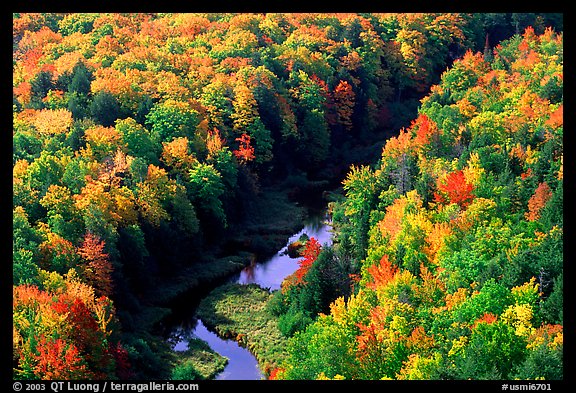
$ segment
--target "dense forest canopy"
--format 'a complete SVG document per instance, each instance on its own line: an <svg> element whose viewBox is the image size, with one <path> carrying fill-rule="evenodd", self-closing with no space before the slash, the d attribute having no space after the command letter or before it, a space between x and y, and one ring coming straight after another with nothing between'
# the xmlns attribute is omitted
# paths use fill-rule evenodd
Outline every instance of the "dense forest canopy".
<svg viewBox="0 0 576 393"><path fill-rule="evenodd" d="M276 378L301 379L563 379L563 163L562 36L549 29L539 36L529 27L523 33L497 46L489 55L468 52L451 66L423 100L417 118L397 136L387 141L377 166L353 166L344 182L346 197L334 207L334 219L338 229L334 248L311 264L338 265L347 257L357 265L354 290L323 306L322 315L309 325L291 332L288 362L275 372ZM285 317L295 310L310 310L309 303L301 302L309 286L322 284L312 275L308 283L286 292L276 308ZM321 276L329 277L328 269L319 267Z"/></svg>
<svg viewBox="0 0 576 393"><path fill-rule="evenodd" d="M252 217L259 201L277 189L297 200L311 190L326 190L344 179L342 194L330 204L335 229L333 246L327 248L309 241L302 268L272 298L268 306L286 339L286 358L269 377L292 379L562 379L563 369L563 27L561 14L418 13L410 14L208 14L22 13L13 15L13 355L14 379L90 379L169 378L173 361L165 342L155 334L155 326L166 314L165 302L175 295L158 291L185 270L195 285L217 275L221 260ZM249 252L266 248L253 240Z"/></svg>

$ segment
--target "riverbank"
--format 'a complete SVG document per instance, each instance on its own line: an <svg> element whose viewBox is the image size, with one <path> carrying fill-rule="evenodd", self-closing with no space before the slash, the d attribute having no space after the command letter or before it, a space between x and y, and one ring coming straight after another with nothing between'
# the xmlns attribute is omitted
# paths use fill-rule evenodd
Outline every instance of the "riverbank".
<svg viewBox="0 0 576 393"><path fill-rule="evenodd" d="M271 188L262 191L246 212L246 220L240 224L234 225L229 228L227 233L231 234L226 239L211 255L207 253L201 256L202 262L195 262L163 282L163 285L153 289L150 297L158 305L170 308L179 307L180 298L189 299L192 292L198 292L204 294L209 290L226 281L228 277L239 272L256 260L264 260L283 247L290 236L301 228L305 219L308 215L307 208L290 199L287 193L278 188Z"/></svg>
<svg viewBox="0 0 576 393"><path fill-rule="evenodd" d="M302 229L291 236L275 254L266 260L252 265L242 270L241 274L207 294L198 305L193 321L197 320L197 324L188 328L189 333L208 341L212 348L223 354L218 348L235 346L236 350L225 352L231 363L217 379L259 379L266 377L284 361L286 337L281 333L278 316L269 305L272 298L280 288L284 279L300 267L299 258L293 258L287 253L288 246L297 239L313 237L322 244L331 244L331 230L323 209L322 213L307 218ZM252 367L256 367L263 373L256 376ZM240 363L244 364L244 367L233 366Z"/></svg>
<svg viewBox="0 0 576 393"><path fill-rule="evenodd" d="M172 373L172 380L209 380L214 379L217 375L223 371L228 363L228 359L211 349L209 345L202 340L194 338L188 338L185 343L187 347L184 351L175 351L176 358Z"/></svg>
<svg viewBox="0 0 576 393"><path fill-rule="evenodd" d="M283 350L285 339L278 328L276 317L268 311L267 304L272 295L269 291L256 284L250 284L246 285L234 283L230 283L217 288L201 301L197 311L197 315L209 329L214 331L222 338L235 340L242 346L248 349L257 359L261 369L266 377L281 362L284 356Z"/></svg>
<svg viewBox="0 0 576 393"><path fill-rule="evenodd" d="M289 244L302 237L314 237L322 244L331 243L331 226L326 220L326 212L325 208L310 215L300 223L301 228L286 239L281 246L276 249L274 254L264 261L254 262L236 275L231 276L227 281L205 293L194 292L189 298L183 297L180 319L173 319L171 332L175 333L175 342L180 346L189 337L196 337L206 341L212 349L229 359L229 363L221 374L217 375L216 379L264 379L283 361L285 340L278 326L278 318L268 305L274 291L279 290L284 279L299 268L299 258L292 258L287 251Z"/></svg>
<svg viewBox="0 0 576 393"><path fill-rule="evenodd" d="M326 201L320 192L309 196L319 200L309 205L292 200L287 192L276 189L268 189L262 192L246 214L248 218L242 227L230 229L236 235L227 239L225 245L211 258L203 256L208 262L197 262L185 269L160 288L156 288L155 298L157 303L165 306L169 314L164 317L159 326L163 336L168 337L174 326L190 323L196 319L195 312L201 300L209 295L213 302L205 304L200 323L206 318L206 327L210 330L238 342L252 353L261 366L261 371L267 376L269 372L279 362L281 355L278 349L282 339L275 318L267 312L264 307L270 295L267 287L278 287L278 283L271 284L261 283L262 287L250 286L233 290L230 298L226 300L230 294L223 292L228 288L225 284L235 276L244 273L246 267L258 266L262 261L277 257L295 234L302 230L305 225L310 225L309 220L311 215L315 217L319 211L325 209ZM185 375L187 371L193 374L198 367L190 364L199 363L199 367L205 367L204 361L213 362L208 368L221 371L221 358L208 356L201 352L192 352L185 354L174 351L171 369ZM290 265L297 264L297 260L287 257L292 261L282 261L280 269L293 269ZM209 307L219 309L214 318L207 317ZM230 324L220 326L223 319L216 321L217 315L226 316ZM205 372L204 376L211 375L210 379L215 379L213 373ZM188 325L187 329L191 332L196 328ZM316 227L323 219L317 218L318 223L311 225ZM220 285L224 285L224 289L214 291ZM231 315L227 314L229 310L235 310ZM280 281L286 273L281 273ZM236 296L240 290L242 296ZM258 316L254 320L254 312Z"/></svg>

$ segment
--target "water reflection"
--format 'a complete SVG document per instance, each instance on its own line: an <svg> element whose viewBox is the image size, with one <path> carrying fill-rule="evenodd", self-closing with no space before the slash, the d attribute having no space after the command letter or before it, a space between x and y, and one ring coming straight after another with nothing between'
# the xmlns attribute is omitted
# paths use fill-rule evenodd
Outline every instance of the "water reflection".
<svg viewBox="0 0 576 393"><path fill-rule="evenodd" d="M219 374L215 379L258 380L265 378L263 374L260 370L257 360L249 351L242 347L235 340L226 340L222 339L215 333L211 331L198 319L194 319L194 326L186 326L182 325L173 331L170 338L172 344L173 350L183 352L189 349L188 344L190 340L196 338L205 341L210 347L214 351L227 358L228 363L224 371Z"/></svg>
<svg viewBox="0 0 576 393"><path fill-rule="evenodd" d="M248 284L255 283L264 288L269 288L271 291L280 289L281 284L284 279L298 269L299 265L299 258L291 258L288 254L288 245L297 240L305 233L309 238L314 237L321 245L329 245L332 243L331 234L328 217L321 217L316 219L310 220L302 230L291 236L285 246L276 254L268 260L264 262L257 262L253 260L250 265L245 268L238 274L232 277L230 281L242 284Z"/></svg>
<svg viewBox="0 0 576 393"><path fill-rule="evenodd" d="M232 277L231 282L237 282L242 284L257 283L256 270L259 264L256 259L256 255L252 254L251 260L249 265L244 268L241 273Z"/></svg>
<svg viewBox="0 0 576 393"><path fill-rule="evenodd" d="M298 262L300 258L291 258L288 254L288 245L297 240L305 233L308 237L313 237L323 246L332 244L331 228L328 216L320 215L309 219L302 230L291 236L285 246L267 261L259 262L252 260L250 265L231 278L232 282L243 284L255 283L272 291L280 289L280 285L284 279L299 268ZM175 350L183 351L187 350L187 342L191 336L205 340L214 351L228 358L229 362L224 371L216 377L216 379L237 380L259 380L264 378L256 359L247 349L240 346L236 341L223 339L207 329L200 319L193 318L193 320L183 324L173 332L172 342Z"/></svg>
<svg viewBox="0 0 576 393"><path fill-rule="evenodd" d="M228 359L228 363L224 371L215 378L218 380L228 379L241 380L258 380L263 379L263 375L259 368L256 358L246 349L242 347L234 340L223 340L214 333L207 329L200 319L198 320L196 328L194 331L194 336L207 342L213 350Z"/></svg>

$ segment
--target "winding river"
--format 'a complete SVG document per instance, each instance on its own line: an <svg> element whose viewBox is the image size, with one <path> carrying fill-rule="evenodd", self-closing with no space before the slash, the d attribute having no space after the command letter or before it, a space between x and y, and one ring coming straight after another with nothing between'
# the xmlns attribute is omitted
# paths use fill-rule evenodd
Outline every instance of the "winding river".
<svg viewBox="0 0 576 393"><path fill-rule="evenodd" d="M288 245L297 240L304 234L310 237L314 237L321 245L332 244L331 227L327 216L323 214L309 217L306 221L303 229L291 236L284 247L268 260L261 262L254 262L239 273L231 277L230 281L242 284L255 283L271 291L278 290L284 278L293 273L299 266L299 258L291 258L288 254ZM214 351L230 359L224 371L214 379L221 380L256 380L265 379L259 368L257 360L247 349L240 346L236 341L223 339L217 336L217 334L207 329L199 318L193 317L191 321L187 321L174 328L175 337L195 337L206 341ZM175 343L173 348L178 351L187 349L186 338Z"/></svg>

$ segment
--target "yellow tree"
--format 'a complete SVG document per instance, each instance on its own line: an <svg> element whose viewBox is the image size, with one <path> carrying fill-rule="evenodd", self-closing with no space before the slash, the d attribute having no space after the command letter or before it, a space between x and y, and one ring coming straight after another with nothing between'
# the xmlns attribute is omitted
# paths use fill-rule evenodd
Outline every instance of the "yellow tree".
<svg viewBox="0 0 576 393"><path fill-rule="evenodd" d="M191 152L188 137L176 137L171 142L162 142L163 148L161 157L161 161L169 167L172 171L186 177L188 173L193 167L197 161L197 160Z"/></svg>
<svg viewBox="0 0 576 393"><path fill-rule="evenodd" d="M39 134L44 137L66 133L72 125L73 120L72 115L67 109L58 109L54 110L48 109L44 109L37 112L33 122Z"/></svg>

